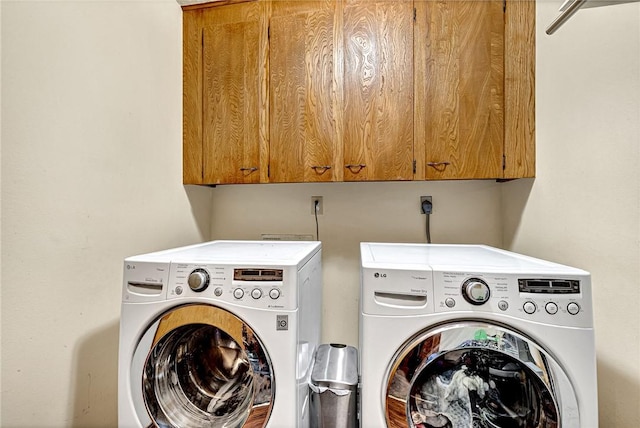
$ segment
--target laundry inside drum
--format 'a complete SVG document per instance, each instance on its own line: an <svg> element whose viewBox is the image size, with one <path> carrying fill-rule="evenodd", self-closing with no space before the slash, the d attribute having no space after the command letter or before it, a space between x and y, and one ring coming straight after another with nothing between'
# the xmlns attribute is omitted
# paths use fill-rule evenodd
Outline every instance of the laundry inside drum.
<svg viewBox="0 0 640 428"><path fill-rule="evenodd" d="M439 354L429 361L413 378L410 389L408 415L411 426L418 428L521 428L558 428L558 414L551 393L538 375L526 364L501 351L484 347L470 347L456 349Z"/></svg>

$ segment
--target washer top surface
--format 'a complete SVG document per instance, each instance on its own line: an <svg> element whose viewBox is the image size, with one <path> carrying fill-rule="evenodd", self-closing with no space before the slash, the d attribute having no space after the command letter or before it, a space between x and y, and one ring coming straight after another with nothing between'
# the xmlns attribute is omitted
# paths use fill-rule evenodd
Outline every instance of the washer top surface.
<svg viewBox="0 0 640 428"><path fill-rule="evenodd" d="M373 267L406 270L456 270L504 272L547 272L551 273L560 272L567 274L585 274L586 272L575 268L483 245L429 244L379 243L361 243L362 267Z"/></svg>
<svg viewBox="0 0 640 428"><path fill-rule="evenodd" d="M296 265L321 248L321 243L316 241L241 241L219 240L141 255L129 257L126 261L175 262L203 263L216 264L253 264Z"/></svg>

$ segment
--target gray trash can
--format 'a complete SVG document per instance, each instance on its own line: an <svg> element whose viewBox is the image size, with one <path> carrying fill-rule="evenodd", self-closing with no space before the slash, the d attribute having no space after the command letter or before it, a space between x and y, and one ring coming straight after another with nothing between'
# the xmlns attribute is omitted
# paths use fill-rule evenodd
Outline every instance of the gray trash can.
<svg viewBox="0 0 640 428"><path fill-rule="evenodd" d="M358 375L358 357L356 348L340 344L322 344L317 348L310 383L310 428L357 428L357 397Z"/></svg>

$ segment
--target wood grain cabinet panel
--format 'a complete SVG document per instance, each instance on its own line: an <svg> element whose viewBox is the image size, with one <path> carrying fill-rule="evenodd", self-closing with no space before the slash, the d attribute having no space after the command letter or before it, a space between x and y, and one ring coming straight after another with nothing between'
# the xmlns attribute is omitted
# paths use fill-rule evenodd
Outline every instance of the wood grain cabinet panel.
<svg viewBox="0 0 640 428"><path fill-rule="evenodd" d="M183 178L184 184L211 184L256 183L268 172L262 167L267 139L264 122L266 93L266 64L267 26L264 3L256 1L241 2L226 1L184 7L183 18Z"/></svg>
<svg viewBox="0 0 640 428"><path fill-rule="evenodd" d="M264 53L259 49L265 30L265 22L260 2L248 2L206 9L204 13L203 54L203 159L204 181L209 184L230 183L256 183L260 181L261 116L264 74Z"/></svg>
<svg viewBox="0 0 640 428"><path fill-rule="evenodd" d="M504 179L535 177L535 62L535 45L536 9L535 0L510 0L506 3L505 18L505 140Z"/></svg>
<svg viewBox="0 0 640 428"><path fill-rule="evenodd" d="M334 40L335 1L279 1L272 4L269 32L269 93L270 99L269 122L269 182L302 182L333 181L342 177L338 131L338 107L336 93L336 64Z"/></svg>
<svg viewBox="0 0 640 428"><path fill-rule="evenodd" d="M202 145L202 10L184 10L183 15L183 184L204 184L203 178L202 159L203 152Z"/></svg>
<svg viewBox="0 0 640 428"><path fill-rule="evenodd" d="M501 178L504 141L504 13L502 0L482 1L438 1L420 2L416 26L416 75L417 101L416 132L417 140L423 144L426 179L468 179Z"/></svg>
<svg viewBox="0 0 640 428"><path fill-rule="evenodd" d="M413 78L413 1L363 1L347 0L344 6L344 154L344 181L387 180L413 180L413 101L414 97Z"/></svg>

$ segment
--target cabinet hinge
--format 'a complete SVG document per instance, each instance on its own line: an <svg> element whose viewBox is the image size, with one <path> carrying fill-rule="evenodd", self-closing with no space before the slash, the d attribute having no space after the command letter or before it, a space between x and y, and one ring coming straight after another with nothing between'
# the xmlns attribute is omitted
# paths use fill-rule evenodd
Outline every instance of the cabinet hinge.
<svg viewBox="0 0 640 428"><path fill-rule="evenodd" d="M415 159L413 161L413 174L416 174L417 168L417 163Z"/></svg>
<svg viewBox="0 0 640 428"><path fill-rule="evenodd" d="M507 1L505 0L503 0L503 13L506 13L507 3Z"/></svg>
<svg viewBox="0 0 640 428"><path fill-rule="evenodd" d="M270 39L270 26L268 26L267 29L267 37L269 41Z"/></svg>
<svg viewBox="0 0 640 428"><path fill-rule="evenodd" d="M502 161L502 169L505 170L506 170L506 155L503 154Z"/></svg>
<svg viewBox="0 0 640 428"><path fill-rule="evenodd" d="M267 177L270 178L270 163L267 167Z"/></svg>
<svg viewBox="0 0 640 428"><path fill-rule="evenodd" d="M417 20L417 10L414 6L413 14L413 18L414 24Z"/></svg>

